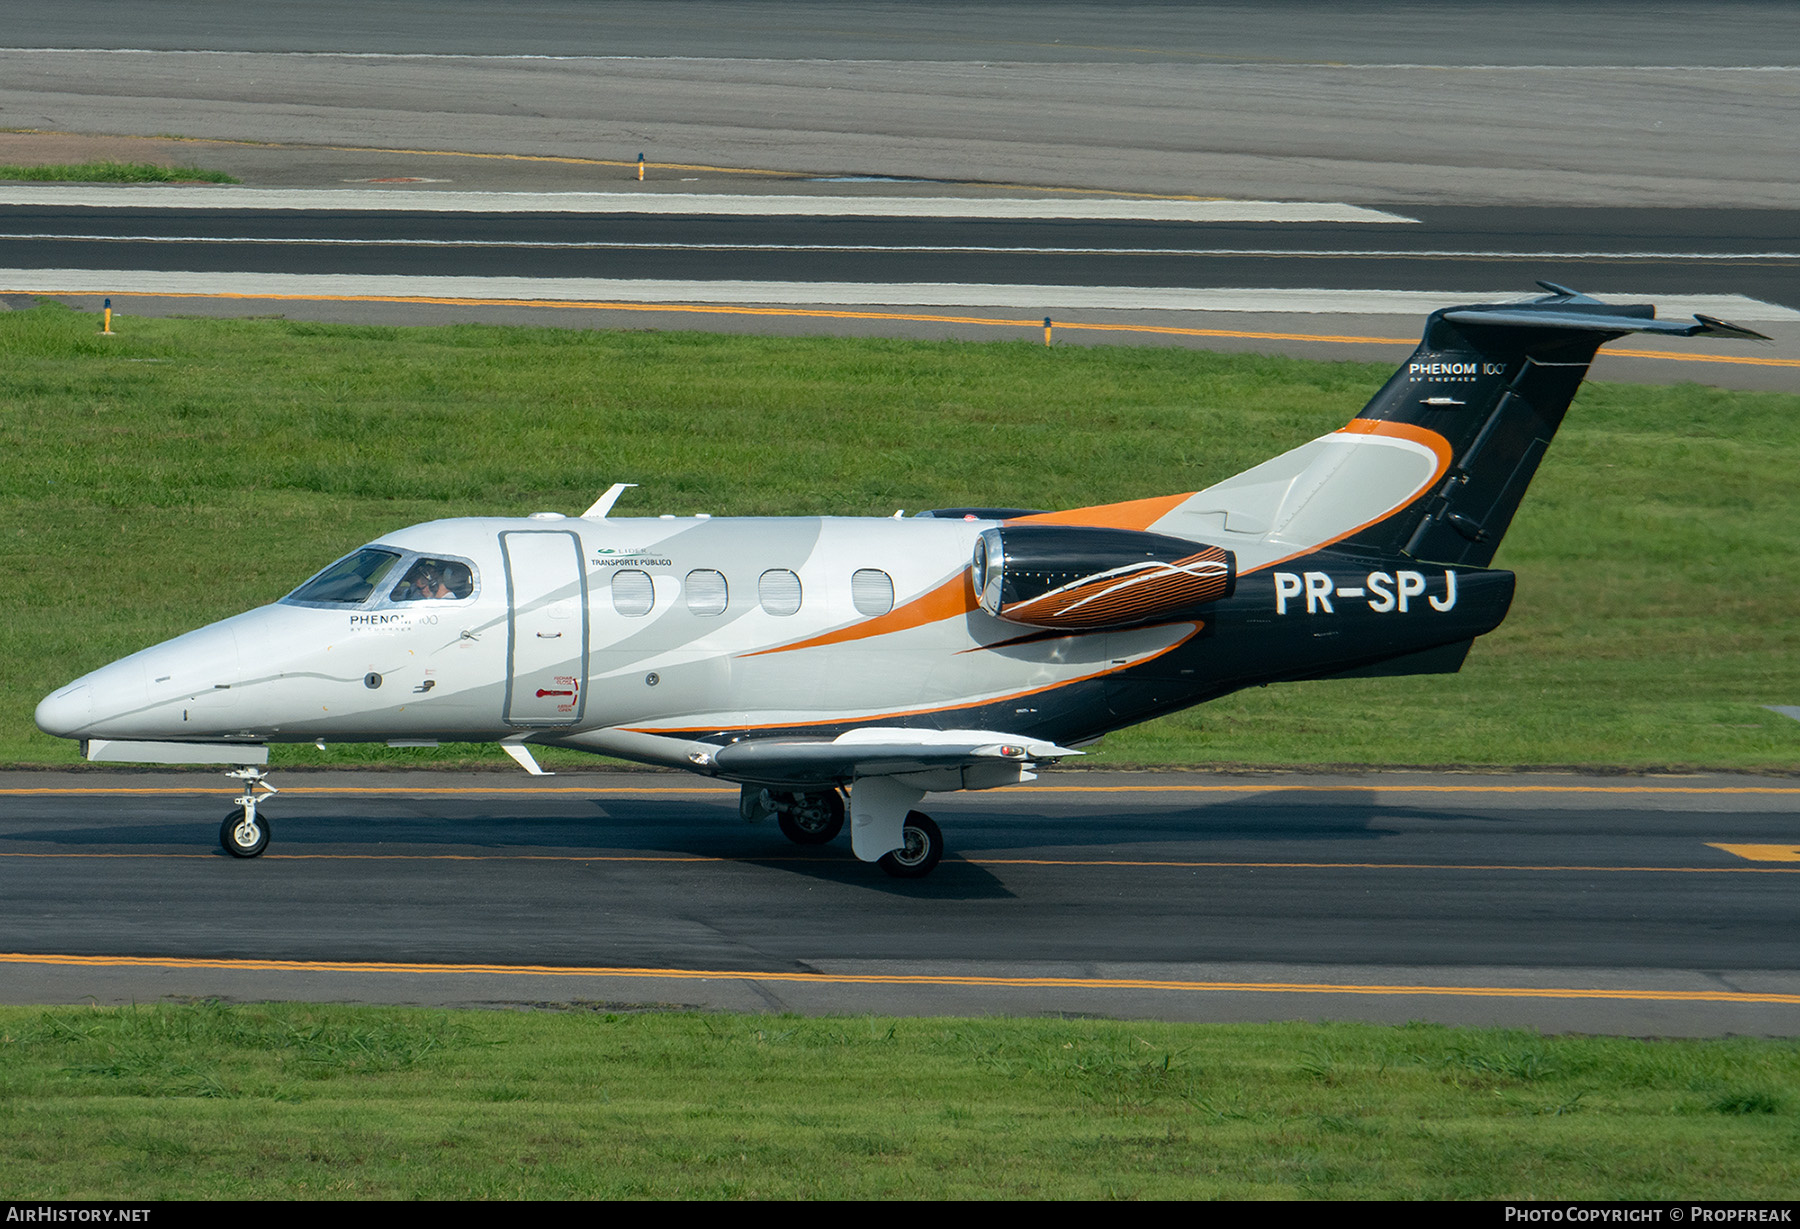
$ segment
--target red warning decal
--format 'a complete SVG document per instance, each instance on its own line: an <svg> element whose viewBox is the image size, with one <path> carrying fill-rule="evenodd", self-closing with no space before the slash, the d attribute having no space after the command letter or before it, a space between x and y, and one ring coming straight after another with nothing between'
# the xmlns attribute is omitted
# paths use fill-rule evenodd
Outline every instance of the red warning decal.
<svg viewBox="0 0 1800 1229"><path fill-rule="evenodd" d="M558 686L554 688L539 688L536 693L537 698L556 697L560 698L557 710L563 713L572 713L575 708L575 702L579 691L580 683L577 678L569 676L558 676L551 681Z"/></svg>

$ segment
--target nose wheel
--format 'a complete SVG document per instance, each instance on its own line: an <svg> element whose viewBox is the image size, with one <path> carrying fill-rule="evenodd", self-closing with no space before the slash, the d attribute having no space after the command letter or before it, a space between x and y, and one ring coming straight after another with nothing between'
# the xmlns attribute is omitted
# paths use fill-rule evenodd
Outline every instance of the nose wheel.
<svg viewBox="0 0 1800 1229"><path fill-rule="evenodd" d="M244 767L225 774L230 778L244 782L244 793L234 800L239 809L228 813L221 826L220 841L226 852L237 858L254 858L263 853L272 837L272 828L267 818L258 814L258 788L267 792L264 796L271 796L280 791L266 783L266 774L254 767Z"/></svg>
<svg viewBox="0 0 1800 1229"><path fill-rule="evenodd" d="M254 817L241 811L231 811L226 816L220 830L221 845L228 853L239 858L253 858L259 856L266 848L273 832L267 818L258 816Z"/></svg>

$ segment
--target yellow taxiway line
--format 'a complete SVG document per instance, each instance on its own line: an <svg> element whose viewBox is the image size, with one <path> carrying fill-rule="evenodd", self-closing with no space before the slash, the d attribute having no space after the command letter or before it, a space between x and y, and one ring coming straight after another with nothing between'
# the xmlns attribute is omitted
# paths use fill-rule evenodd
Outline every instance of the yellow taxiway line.
<svg viewBox="0 0 1800 1229"><path fill-rule="evenodd" d="M1800 846L1792 845L1715 843L1709 841L1710 846L1750 861L1767 862L1800 863Z"/></svg>
<svg viewBox="0 0 1800 1229"><path fill-rule="evenodd" d="M482 306L652 313L674 313L961 324L1003 328L1042 329L1044 318L1020 319L826 309L605 301L467 298L428 296L326 295L130 291L114 297L201 299L285 302L343 302L477 307ZM1057 320L1055 329L1216 338L1416 347L1418 339L1198 328ZM1800 368L1800 359L1695 354L1644 350L1611 350L1607 356L1663 361ZM87 291L36 290L30 293L52 298L91 294Z"/></svg>
<svg viewBox="0 0 1800 1229"><path fill-rule="evenodd" d="M1099 990L1125 989L1200 992L1559 999L1800 1005L1800 994L1711 990L1662 990L1630 988L1469 986L1335 983L1200 981L1141 978L1021 977L933 974L835 973L633 967L591 967L446 963L370 962L205 958L50 955L0 953L0 965L62 966L111 969L158 968L248 972L458 974L694 981L720 980L811 984Z"/></svg>

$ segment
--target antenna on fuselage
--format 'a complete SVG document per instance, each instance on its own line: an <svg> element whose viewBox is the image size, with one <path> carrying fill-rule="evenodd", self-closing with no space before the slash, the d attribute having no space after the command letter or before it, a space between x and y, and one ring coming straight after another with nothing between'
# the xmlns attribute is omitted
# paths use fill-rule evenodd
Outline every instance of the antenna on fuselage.
<svg viewBox="0 0 1800 1229"><path fill-rule="evenodd" d="M581 515L582 519L605 519L623 492L638 485L634 483L613 483L600 498Z"/></svg>

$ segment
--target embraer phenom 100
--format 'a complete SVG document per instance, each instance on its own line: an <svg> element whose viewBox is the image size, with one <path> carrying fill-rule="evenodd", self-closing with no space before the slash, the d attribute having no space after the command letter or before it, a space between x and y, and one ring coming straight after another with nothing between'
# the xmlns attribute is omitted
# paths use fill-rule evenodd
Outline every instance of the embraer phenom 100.
<svg viewBox="0 0 1800 1229"><path fill-rule="evenodd" d="M35 714L43 731L82 741L90 761L234 764L245 787L220 836L230 854L256 857L271 835L259 803L269 742L384 741L397 746L494 740L533 773L532 745L575 748L735 781L747 820L774 816L790 840L821 844L839 833L848 806L855 855L904 878L929 874L944 850L939 828L915 807L927 793L1012 785L1116 729L1254 685L1324 677L1448 673L1507 615L1515 576L1487 566L1599 345L1630 333L1762 337L1712 318L1660 321L1651 305L1610 305L1545 282L1547 297L1434 311L1418 349L1348 425L1203 490L1058 512L994 508L941 509L905 518L612 518L618 485L582 516L441 520L394 532L332 564L282 599L108 664L46 697Z"/></svg>

